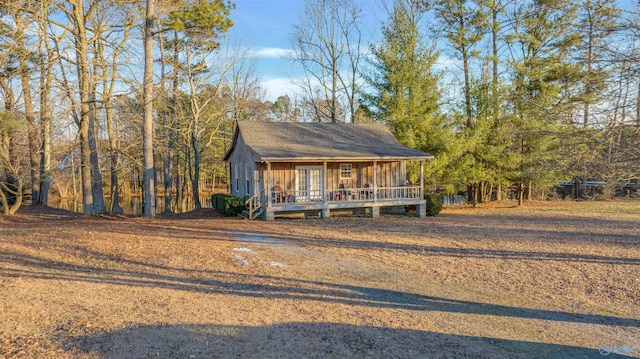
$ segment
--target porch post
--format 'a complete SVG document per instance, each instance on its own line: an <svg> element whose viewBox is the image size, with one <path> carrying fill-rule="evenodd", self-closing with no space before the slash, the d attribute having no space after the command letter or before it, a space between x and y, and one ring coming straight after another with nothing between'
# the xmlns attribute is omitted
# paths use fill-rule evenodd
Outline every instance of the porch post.
<svg viewBox="0 0 640 359"><path fill-rule="evenodd" d="M416 216L420 218L425 218L426 216L426 203L424 199L424 161L420 159L420 200L421 204L416 205Z"/></svg>
<svg viewBox="0 0 640 359"><path fill-rule="evenodd" d="M323 163L323 169L322 176L323 178L322 191L321 191L323 199L323 203L326 204L327 200L327 192L326 194L327 186L327 163L325 160Z"/></svg>
<svg viewBox="0 0 640 359"><path fill-rule="evenodd" d="M422 160L420 160L420 198L423 199L424 197L424 161Z"/></svg>
<svg viewBox="0 0 640 359"><path fill-rule="evenodd" d="M327 201L327 161L323 161L322 184L322 192L321 190L323 201L323 206L321 212L321 217L324 218L330 218L330 209L328 208Z"/></svg>
<svg viewBox="0 0 640 359"><path fill-rule="evenodd" d="M271 207L272 202L271 183L271 163L267 161L267 175L265 180L265 184L266 188L265 189L267 192L267 207Z"/></svg>
<svg viewBox="0 0 640 359"><path fill-rule="evenodd" d="M376 202L377 202L377 173L376 169L377 165L377 161L374 160L373 163L373 181L372 179L373 187L373 201Z"/></svg>
<svg viewBox="0 0 640 359"><path fill-rule="evenodd" d="M374 203L369 212L371 218L375 218L379 217L380 212L380 208L377 205L377 171L376 169L377 165L377 161L374 160L373 163L373 199Z"/></svg>
<svg viewBox="0 0 640 359"><path fill-rule="evenodd" d="M274 212L272 207L271 174L271 163L267 161L267 175L265 181L266 186L265 190L267 191L267 207L265 208L264 219L268 221L273 220L274 220Z"/></svg>

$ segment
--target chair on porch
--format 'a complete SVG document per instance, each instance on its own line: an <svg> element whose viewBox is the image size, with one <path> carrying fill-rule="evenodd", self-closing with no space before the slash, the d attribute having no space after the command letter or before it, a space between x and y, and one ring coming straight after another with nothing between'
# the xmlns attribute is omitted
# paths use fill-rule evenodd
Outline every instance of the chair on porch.
<svg viewBox="0 0 640 359"><path fill-rule="evenodd" d="M272 201L276 203L281 203L285 202L285 198L286 198L285 194L282 188L279 184L276 184L276 185L272 187Z"/></svg>
<svg viewBox="0 0 640 359"><path fill-rule="evenodd" d="M366 189L362 191L362 199L372 199L373 197L373 191L369 183L367 183L364 185L364 189Z"/></svg>
<svg viewBox="0 0 640 359"><path fill-rule="evenodd" d="M340 183L338 187L339 190L338 190L337 194L339 198L339 200L343 200L347 199L347 195L348 195L347 191L346 191L344 183Z"/></svg>

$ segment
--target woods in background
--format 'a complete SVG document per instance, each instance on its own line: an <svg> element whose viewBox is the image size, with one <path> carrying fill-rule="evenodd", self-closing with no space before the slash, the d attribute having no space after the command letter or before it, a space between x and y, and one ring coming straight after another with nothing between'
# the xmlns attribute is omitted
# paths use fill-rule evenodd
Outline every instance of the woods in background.
<svg viewBox="0 0 640 359"><path fill-rule="evenodd" d="M186 201L187 195L198 209L202 177L215 183L227 178L227 167L221 162L237 120L272 121L385 122L402 144L436 155L426 168L427 185L433 192L464 193L472 203L504 199L507 194L520 201L543 197L563 179L573 184L572 198L586 199L589 180L601 182L604 196L615 194L616 188L640 178L640 36L638 4L622 8L613 0L548 1L484 0L398 0L381 3L387 16L374 40L363 41L363 3L353 0L307 0L299 21L292 30L292 60L304 72L297 97L282 95L272 102L267 100L247 51L228 42L224 35L232 25L234 4L220 0L137 2L64 0L0 0L0 163L0 207L5 214L15 213L27 193L32 204L49 204L51 196L82 198L84 214L122 211L119 195L143 195L146 216L153 216L158 198L165 202L162 207L169 213Z"/></svg>

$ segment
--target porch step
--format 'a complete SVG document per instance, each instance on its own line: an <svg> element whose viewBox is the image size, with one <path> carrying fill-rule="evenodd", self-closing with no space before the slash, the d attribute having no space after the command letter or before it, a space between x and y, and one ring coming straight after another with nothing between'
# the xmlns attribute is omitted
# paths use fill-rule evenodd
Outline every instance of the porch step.
<svg viewBox="0 0 640 359"><path fill-rule="evenodd" d="M253 218L251 218L251 217L248 210L243 210L239 215L240 218L244 219L248 219L252 220L257 218L261 216L263 212L263 209L261 208L259 209L253 213Z"/></svg>

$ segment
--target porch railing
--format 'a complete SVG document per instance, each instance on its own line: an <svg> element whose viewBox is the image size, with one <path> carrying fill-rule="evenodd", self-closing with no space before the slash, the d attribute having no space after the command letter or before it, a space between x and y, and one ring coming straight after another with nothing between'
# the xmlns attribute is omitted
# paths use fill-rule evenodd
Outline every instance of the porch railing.
<svg viewBox="0 0 640 359"><path fill-rule="evenodd" d="M272 191L271 196L273 204L302 203L313 202L322 202L322 190L311 190L293 191L283 190L281 191Z"/></svg>
<svg viewBox="0 0 640 359"><path fill-rule="evenodd" d="M388 199L392 200L395 199L420 199L421 193L420 186L402 186L400 187L383 187L377 189L377 199L383 200Z"/></svg>
<svg viewBox="0 0 640 359"><path fill-rule="evenodd" d="M421 193L420 186L399 186L397 187L382 187L376 188L375 193L373 188L345 188L329 189L324 192L327 202L358 201L374 201L374 199L378 201L408 199L419 199ZM299 203L322 202L323 200L323 190L312 190L294 191L282 190L280 191L271 191L272 204L276 205L280 204Z"/></svg>
<svg viewBox="0 0 640 359"><path fill-rule="evenodd" d="M260 210L262 203L264 191L260 191L260 192L247 199L245 202L248 208L249 216L250 220L254 218L254 214L259 210Z"/></svg>

